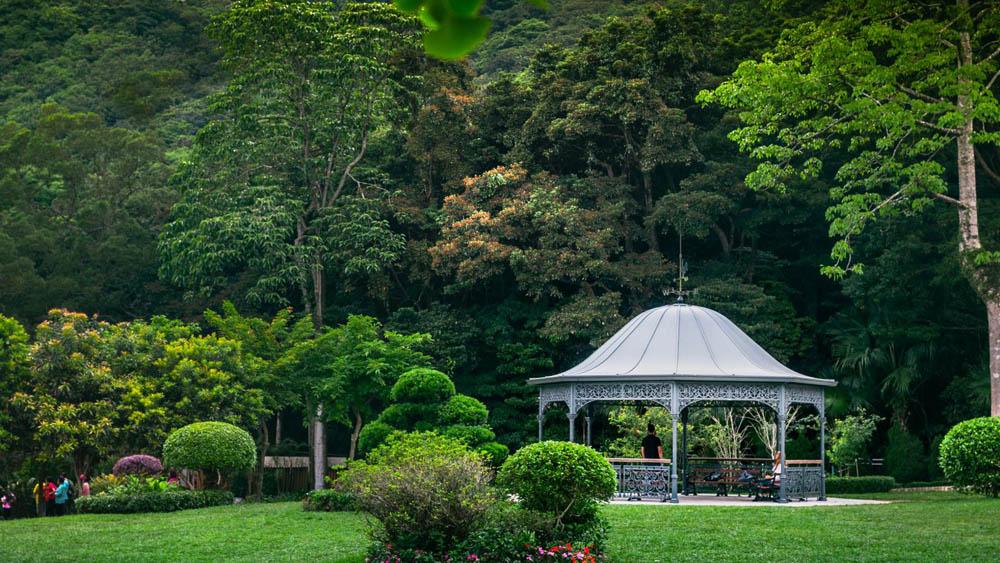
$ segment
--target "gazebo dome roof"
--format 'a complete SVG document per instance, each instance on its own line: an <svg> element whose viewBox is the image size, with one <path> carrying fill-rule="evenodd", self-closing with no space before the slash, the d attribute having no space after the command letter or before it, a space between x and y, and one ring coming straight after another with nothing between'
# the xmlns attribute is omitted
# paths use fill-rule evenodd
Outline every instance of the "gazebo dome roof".
<svg viewBox="0 0 1000 563"><path fill-rule="evenodd" d="M557 375L530 379L531 384L544 384L577 381L659 381L768 382L831 386L837 384L832 380L815 378L798 373L780 363L725 316L708 308L680 303L651 309L636 316L580 364Z"/></svg>

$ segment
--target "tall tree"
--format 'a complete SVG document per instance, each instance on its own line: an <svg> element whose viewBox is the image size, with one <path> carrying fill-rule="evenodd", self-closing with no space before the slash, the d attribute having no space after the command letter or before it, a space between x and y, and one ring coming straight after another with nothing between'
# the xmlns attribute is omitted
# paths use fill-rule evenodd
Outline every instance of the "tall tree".
<svg viewBox="0 0 1000 563"><path fill-rule="evenodd" d="M405 243L381 216L377 199L381 191L358 174L373 135L397 122L413 80L398 63L415 48L415 22L385 4L294 0L242 0L214 19L211 29L223 52L223 64L234 76L213 104L220 116L199 132L191 164L177 176L185 192L162 236L162 275L176 285L208 293L221 289L239 279L250 279L246 297L257 303L287 303L289 288L295 288L317 331L322 327L329 272L347 276L373 274L397 259ZM313 419L314 444L326 443L320 412ZM321 475L326 456L313 453L314 472Z"/></svg>
<svg viewBox="0 0 1000 563"><path fill-rule="evenodd" d="M909 0L830 1L825 19L801 25L787 33L773 51L758 61L745 61L729 81L701 97L738 110L744 125L730 135L741 147L763 162L746 179L753 188L780 188L797 178L816 178L833 150L837 184L831 191L833 205L828 211L831 235L840 238L831 251L835 263L823 269L834 278L863 269L853 258L852 241L876 218L918 212L935 202L943 202L956 208L961 271L987 307L992 414L1000 417L1000 254L993 240L981 232L979 209L981 197L977 180L977 153L1000 143L1000 106L997 95L1000 84L1000 6L996 2L967 0L944 3ZM992 173L980 157L980 173ZM957 194L949 189L952 178L957 179ZM837 161L845 150L848 154L846 161Z"/></svg>

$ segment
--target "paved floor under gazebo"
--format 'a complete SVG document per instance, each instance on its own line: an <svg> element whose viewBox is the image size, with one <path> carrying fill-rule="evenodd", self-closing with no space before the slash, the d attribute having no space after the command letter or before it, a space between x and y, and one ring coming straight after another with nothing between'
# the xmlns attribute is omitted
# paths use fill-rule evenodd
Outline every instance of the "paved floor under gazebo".
<svg viewBox="0 0 1000 563"><path fill-rule="evenodd" d="M578 413L584 412L583 442L591 444L591 404L604 402L653 404L667 408L672 416L670 455L668 460L629 460L617 465L620 498L658 498L679 503L679 483L686 489L691 480L687 461L686 426L688 410L697 406L754 404L768 407L774 412L781 458L778 502L808 498L825 501L825 388L836 385L835 381L802 375L781 364L726 317L713 310L680 302L648 310L639 314L577 366L556 375L530 379L528 383L539 386L538 437L542 439L546 407L557 402L567 405L568 439L575 442ZM820 421L820 449L815 460L786 460L785 447L787 416L794 404L815 407ZM741 460L735 459L721 471L742 471ZM681 450L678 446L678 423L683 423ZM684 496L686 502L698 496Z"/></svg>

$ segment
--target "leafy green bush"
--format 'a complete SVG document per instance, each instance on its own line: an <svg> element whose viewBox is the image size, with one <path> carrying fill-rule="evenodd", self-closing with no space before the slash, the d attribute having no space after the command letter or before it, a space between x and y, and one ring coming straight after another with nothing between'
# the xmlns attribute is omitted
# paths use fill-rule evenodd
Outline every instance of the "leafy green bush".
<svg viewBox="0 0 1000 563"><path fill-rule="evenodd" d="M440 434L458 440L471 447L476 445L490 442L495 439L495 434L491 429L481 426L454 425L443 428Z"/></svg>
<svg viewBox="0 0 1000 563"><path fill-rule="evenodd" d="M372 422L364 426L359 435L358 442L358 449L360 454L366 455L378 446L386 441L390 434L398 430L379 419Z"/></svg>
<svg viewBox="0 0 1000 563"><path fill-rule="evenodd" d="M867 476L863 477L826 477L826 492L829 494L877 493L889 491L896 487L896 482L894 478L890 476Z"/></svg>
<svg viewBox="0 0 1000 563"><path fill-rule="evenodd" d="M168 483L167 480L159 477L148 477L133 475L127 475L118 478L116 483L105 490L106 494L117 495L123 495L136 494L150 492L164 492L170 490L179 490L180 486L172 483ZM95 495L94 491L92 486L91 492Z"/></svg>
<svg viewBox="0 0 1000 563"><path fill-rule="evenodd" d="M925 478L926 458L923 444L918 437L901 428L898 424L893 424L888 433L888 441L885 454L885 463L887 472L898 482L910 482Z"/></svg>
<svg viewBox="0 0 1000 563"><path fill-rule="evenodd" d="M534 530L543 528L550 521L546 517L524 509L511 502L499 502L487 512L479 526L469 534L465 540L457 546L454 552L458 561L467 560L469 555L475 555L482 561L504 563L525 562L524 551L525 545L535 545L537 540Z"/></svg>
<svg viewBox="0 0 1000 563"><path fill-rule="evenodd" d="M256 446L253 439L248 432L228 423L216 422L200 422L188 425L172 432L168 437L163 447L163 456L165 464L170 467L201 470L210 470L223 472L251 470L256 464Z"/></svg>
<svg viewBox="0 0 1000 563"><path fill-rule="evenodd" d="M231 504L234 498L231 492L214 490L193 491L189 490L170 490L159 492L143 492L132 494L102 494L76 499L76 506L79 512L99 514L112 513L138 513L167 512Z"/></svg>
<svg viewBox="0 0 1000 563"><path fill-rule="evenodd" d="M584 445L559 441L545 441L524 447L512 455L499 470L497 481L504 489L520 498L523 507L555 516L555 527L560 528L565 524L590 522L595 516L598 502L608 500L616 490L616 474L610 463L595 450Z"/></svg>
<svg viewBox="0 0 1000 563"><path fill-rule="evenodd" d="M432 404L414 403L399 403L388 406L379 416L378 421L399 430L409 431L414 430L421 421L431 422L436 420L438 409L437 405Z"/></svg>
<svg viewBox="0 0 1000 563"><path fill-rule="evenodd" d="M487 424L488 418L488 409L482 402L472 397L460 394L456 394L447 401L441 408L439 414L439 419L442 424L447 425L456 425L483 426Z"/></svg>
<svg viewBox="0 0 1000 563"><path fill-rule="evenodd" d="M352 464L337 481L338 486L356 498L361 509L380 520L381 528L374 531L372 540L379 545L391 545L398 549L411 549L440 554L448 553L474 530L496 500L490 485L491 472L481 455L471 451L461 442L431 433L397 433L390 436L387 442L372 452L366 461Z"/></svg>
<svg viewBox="0 0 1000 563"><path fill-rule="evenodd" d="M845 474L859 460L867 458L869 443L881 418L875 415L869 415L862 411L834 422L829 442L828 459L837 467L841 474Z"/></svg>
<svg viewBox="0 0 1000 563"><path fill-rule="evenodd" d="M311 491L306 494L302 501L304 510L309 511L340 512L356 511L359 509L357 501L348 493L339 490L331 489L322 489Z"/></svg>
<svg viewBox="0 0 1000 563"><path fill-rule="evenodd" d="M940 465L946 478L950 480L956 485L978 493L996 497L1000 495L1000 417L984 417L968 420L957 424L947 433L940 446Z"/></svg>
<svg viewBox="0 0 1000 563"><path fill-rule="evenodd" d="M391 390L390 397L396 403L422 403L426 404L441 403L449 400L455 393L455 386L447 375L437 370L426 368L414 368L402 374Z"/></svg>
<svg viewBox="0 0 1000 563"><path fill-rule="evenodd" d="M500 467L506 460L509 456L509 450L507 446L496 442L488 442L477 447L476 451L483 453L487 458L493 467Z"/></svg>

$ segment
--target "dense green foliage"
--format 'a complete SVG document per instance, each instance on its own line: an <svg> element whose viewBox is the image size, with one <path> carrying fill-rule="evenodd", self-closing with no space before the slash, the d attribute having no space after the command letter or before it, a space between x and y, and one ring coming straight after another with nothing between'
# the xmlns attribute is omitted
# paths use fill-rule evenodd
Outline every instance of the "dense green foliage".
<svg viewBox="0 0 1000 563"><path fill-rule="evenodd" d="M170 467L201 470L224 471L245 471L253 468L256 463L256 447L252 438L246 431L227 423L217 422L199 422L180 428L169 435L163 445L163 461Z"/></svg>
<svg viewBox="0 0 1000 563"><path fill-rule="evenodd" d="M105 494L81 498L76 501L77 509L82 513L91 514L172 512L176 511L231 504L233 503L233 494L227 491L211 490L167 490L169 491Z"/></svg>
<svg viewBox="0 0 1000 563"><path fill-rule="evenodd" d="M940 464L945 476L959 486L967 487L973 491L995 497L1000 496L1000 418L992 417L983 417L962 422L949 431L940 445Z"/></svg>
<svg viewBox="0 0 1000 563"><path fill-rule="evenodd" d="M862 477L827 477L826 482L826 491L828 495L874 493L881 493L888 492L896 486L896 482L893 477L881 476L866 476Z"/></svg>
<svg viewBox="0 0 1000 563"><path fill-rule="evenodd" d="M992 3L972 2L975 18L949 25L956 2L928 8L913 0L796 2L678 0L656 5L632 1L552 0L546 10L522 0L488 2L398 2L418 17L397 12L387 3L280 0L86 3L12 0L0 15L0 388L0 473L87 472L126 453L157 450L171 429L211 417L252 431L261 457L268 451L280 415L304 443L297 421L317 414L351 434L331 433L331 453L353 457L363 434L380 443L394 426L376 422L399 375L417 366L449 373L457 393L485 404L456 404L438 413L459 439L479 439L487 425L500 445L487 446L498 457L535 439L535 392L524 380L572 366L638 311L672 301L682 282L687 301L717 308L793 369L838 380L826 412L839 419L862 408L881 417L865 446L844 457L905 459L907 450L926 452L956 422L989 413L989 341L982 301L995 261L1000 154L996 147L996 12ZM960 252L959 186L970 165L978 184L980 250ZM818 272L829 255L832 233L837 257L863 256L864 274L833 281ZM493 26L469 60L445 62L426 55L424 47L465 50L482 37L482 17ZM953 128L973 124L974 158L959 169ZM970 29L974 62L956 71L956 38ZM593 427L597 444L610 444L625 433L599 415ZM552 410L551 437L564 437L563 414ZM889 440L895 424L908 433Z"/></svg>

